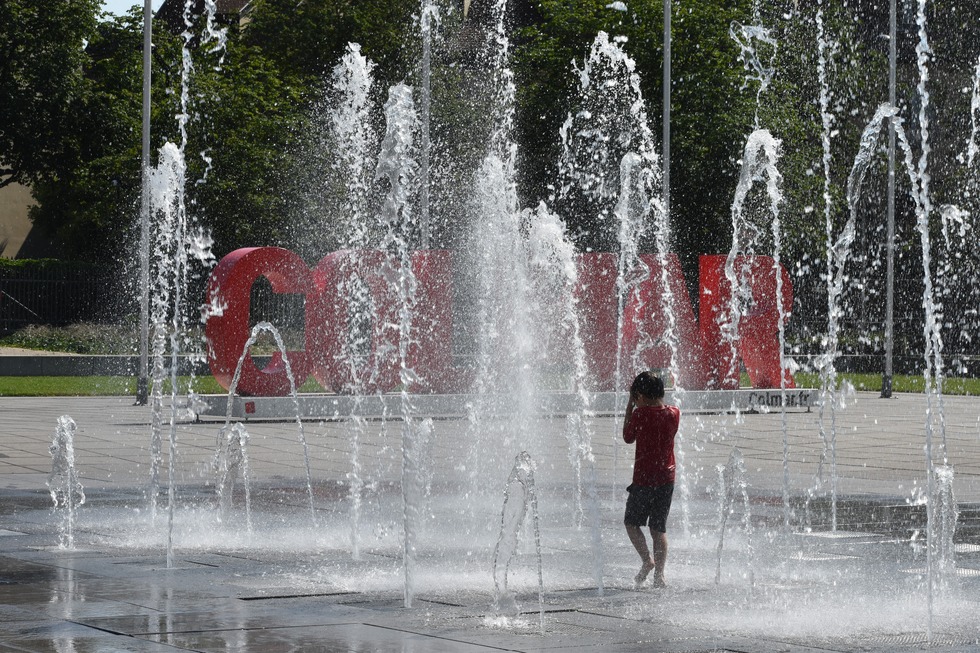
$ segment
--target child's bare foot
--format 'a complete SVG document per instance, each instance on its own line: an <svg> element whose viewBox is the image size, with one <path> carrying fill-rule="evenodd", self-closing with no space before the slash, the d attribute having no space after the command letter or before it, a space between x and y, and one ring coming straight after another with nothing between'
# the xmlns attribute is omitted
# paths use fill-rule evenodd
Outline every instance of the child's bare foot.
<svg viewBox="0 0 980 653"><path fill-rule="evenodd" d="M655 577L653 584L654 588L666 588L667 585L662 575Z"/></svg>
<svg viewBox="0 0 980 653"><path fill-rule="evenodd" d="M643 587L650 572L654 570L655 566L653 560L649 560L641 566L641 568L634 578L636 588Z"/></svg>

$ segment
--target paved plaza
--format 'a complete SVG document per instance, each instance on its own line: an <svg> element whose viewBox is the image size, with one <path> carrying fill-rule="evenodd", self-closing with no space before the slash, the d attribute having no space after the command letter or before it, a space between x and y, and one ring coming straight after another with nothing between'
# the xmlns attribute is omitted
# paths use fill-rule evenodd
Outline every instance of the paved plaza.
<svg viewBox="0 0 980 653"><path fill-rule="evenodd" d="M683 472L668 525L671 547L665 591L632 586L638 562L621 528L623 490L629 481L633 449L618 442L618 417L601 414L590 424L595 467L569 453L568 421L560 416L527 424L532 436L511 433L507 424L482 425L477 432L467 420L437 419L427 426L425 489L411 580L404 571L401 428L397 420L368 420L358 431L347 421L248 421L249 496L239 483L228 511L217 505L213 465L222 420L182 421L173 431L176 456L170 465L170 427L165 425L160 487L155 508L149 500L151 412L126 398L0 398L0 651L524 651L894 651L917 650L980 651L980 400L945 396L932 448L936 462L952 465L960 519L955 539L955 569L946 569L929 597L925 540L926 398L859 393L822 419L824 437L835 440L833 455L825 449L818 409L739 415L685 414L678 452ZM534 459L535 501L520 531L518 552L506 571L517 604L495 605L495 584L505 572L494 560L510 466L521 449ZM46 486L52 464L49 448L60 415L75 420L74 461L87 501L73 513L71 546L65 546L67 514L53 511ZM723 531L719 470L738 448L744 460L747 510L739 492ZM351 501L351 484L361 487L359 502Z"/></svg>

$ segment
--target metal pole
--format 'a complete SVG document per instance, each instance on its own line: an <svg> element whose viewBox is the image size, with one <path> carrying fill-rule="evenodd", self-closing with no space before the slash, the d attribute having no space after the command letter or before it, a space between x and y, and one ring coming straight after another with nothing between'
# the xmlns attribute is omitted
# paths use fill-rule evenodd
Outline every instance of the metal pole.
<svg viewBox="0 0 980 653"><path fill-rule="evenodd" d="M430 187L431 143L430 132L431 110L431 71L432 11L431 0L427 0L422 7L421 28L423 41L422 88L421 162L420 179L421 192L420 203L421 249L426 250L430 248Z"/></svg>
<svg viewBox="0 0 980 653"><path fill-rule="evenodd" d="M664 42L663 65L663 199L665 216L670 216L670 139L671 77L671 0L664 0Z"/></svg>
<svg viewBox="0 0 980 653"><path fill-rule="evenodd" d="M886 254L887 258L885 337L885 368L882 381L881 398L888 398L892 397L893 377L894 316L894 265L895 243L895 175L896 133L893 121L889 121L888 171L887 234ZM889 63L889 103L894 107L897 102L896 82L897 58L897 0L890 0Z"/></svg>
<svg viewBox="0 0 980 653"><path fill-rule="evenodd" d="M152 15L151 0L144 0L143 85L142 122L142 147L141 170L142 180L140 234L140 331L139 372L137 380L136 405L146 405L148 401L148 388L149 292L150 230L150 194L149 189L150 143L151 85Z"/></svg>

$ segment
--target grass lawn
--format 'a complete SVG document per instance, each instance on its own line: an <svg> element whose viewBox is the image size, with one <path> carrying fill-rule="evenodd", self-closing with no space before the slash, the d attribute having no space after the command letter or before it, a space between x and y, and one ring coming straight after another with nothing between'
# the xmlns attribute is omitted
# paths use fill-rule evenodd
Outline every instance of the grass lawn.
<svg viewBox="0 0 980 653"><path fill-rule="evenodd" d="M136 379L131 377L86 376L82 377L0 377L0 396L136 396ZM964 378L949 378L944 381L944 393L952 395L980 395L980 379ZM848 380L857 390L881 392L881 375L867 374L838 374L839 381ZM923 377L903 376L894 376L892 389L896 392L922 393L924 389ZM195 378L195 389L202 394L222 394L226 391L210 376ZM820 377L815 374L799 373L795 375L797 386L815 388L820 386ZM312 377L298 390L302 392L324 392L323 388ZM179 382L182 390L186 387L189 377L181 377ZM164 383L164 394L170 394L169 380Z"/></svg>
<svg viewBox="0 0 980 653"><path fill-rule="evenodd" d="M132 377L94 376L77 377L57 376L11 377L0 377L0 397L11 396L136 396L136 379ZM226 392L211 376L195 378L195 389L202 394L222 394ZM323 392L322 388L311 378L298 390L302 392ZM190 377L180 377L179 382L182 392L186 387ZM170 383L168 379L164 384L164 394L170 394Z"/></svg>
<svg viewBox="0 0 980 653"><path fill-rule="evenodd" d="M948 378L944 380L943 393L953 395L980 395L980 379L968 378ZM882 374L838 374L839 381L849 381L856 390L880 392L882 387ZM924 378L919 376L894 375L893 380L893 392L924 393ZM820 387L820 380L819 375L810 373L796 373L794 377L798 386L805 387Z"/></svg>

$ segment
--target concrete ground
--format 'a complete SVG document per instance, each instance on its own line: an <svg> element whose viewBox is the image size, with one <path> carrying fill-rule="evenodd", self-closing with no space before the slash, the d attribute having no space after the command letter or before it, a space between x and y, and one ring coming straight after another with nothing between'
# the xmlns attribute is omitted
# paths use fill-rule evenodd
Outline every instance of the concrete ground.
<svg viewBox="0 0 980 653"><path fill-rule="evenodd" d="M629 482L632 449L617 440L618 419L601 415L588 424L595 475L577 440L565 419L473 425L459 419L422 424L413 443L424 461L416 515L405 515L400 488L403 434L399 422L283 422L247 422L248 496L239 480L230 508L220 509L212 463L223 422L214 420L164 426L156 504L146 496L154 468L150 451L152 412L126 398L0 399L0 651L605 651L843 651L980 650L980 534L976 505L980 500L980 400L947 396L941 409L918 395L900 395L886 401L861 392L836 410L741 415L686 415L678 445L679 480L668 527L671 546L666 591L633 587L638 561L621 528L623 489ZM932 430L933 458L953 466L959 517L953 567L925 552L926 412L938 418ZM49 447L59 415L73 417L75 468L87 499L76 511L52 510L46 485L52 465ZM736 447L744 458L747 507L738 486L723 530L718 466L727 463ZM518 494L527 510L513 558L505 565L498 545ZM507 484L507 475L519 451L528 450L535 464L533 504L525 484ZM417 546L406 558L402 541L406 522Z"/></svg>

